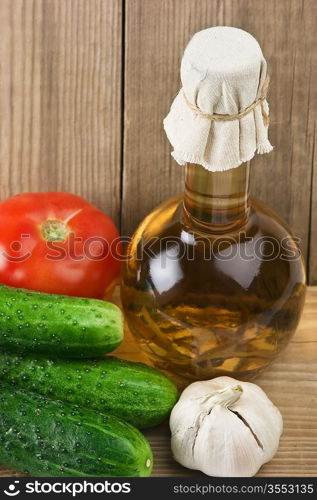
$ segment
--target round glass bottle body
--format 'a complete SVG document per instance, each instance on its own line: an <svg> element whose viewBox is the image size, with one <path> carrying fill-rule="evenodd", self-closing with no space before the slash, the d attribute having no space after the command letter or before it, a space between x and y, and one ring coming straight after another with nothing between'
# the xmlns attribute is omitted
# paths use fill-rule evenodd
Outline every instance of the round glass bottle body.
<svg viewBox="0 0 317 500"><path fill-rule="evenodd" d="M211 173L196 165L187 166L185 197L180 196L167 200L152 211L144 220L135 233L128 248L128 257L124 264L121 292L123 306L131 332L157 368L166 372L182 386L191 381L227 375L240 379L251 379L264 369L286 345L297 327L305 298L305 274L302 259L296 242L286 224L268 207L256 200L248 198L248 178L249 168L247 164L227 172Z"/></svg>

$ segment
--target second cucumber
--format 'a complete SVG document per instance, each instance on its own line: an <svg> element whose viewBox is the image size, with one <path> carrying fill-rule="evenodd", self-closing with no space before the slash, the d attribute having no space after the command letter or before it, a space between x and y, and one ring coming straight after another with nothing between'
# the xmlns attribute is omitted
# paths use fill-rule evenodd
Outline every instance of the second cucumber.
<svg viewBox="0 0 317 500"><path fill-rule="evenodd" d="M81 358L97 356L113 351L123 340L123 318L120 309L111 303L100 300L42 293L0 285L0 347L13 351L46 354L50 356Z"/></svg>
<svg viewBox="0 0 317 500"><path fill-rule="evenodd" d="M57 360L37 359L27 356L16 356L0 351L0 379L4 381L42 394L53 398L70 402L102 412L114 415L130 423L139 428L144 428L156 425L164 420L169 414L178 399L177 389L173 382L163 374L145 364L122 360L112 357L108 357L92 360Z"/></svg>

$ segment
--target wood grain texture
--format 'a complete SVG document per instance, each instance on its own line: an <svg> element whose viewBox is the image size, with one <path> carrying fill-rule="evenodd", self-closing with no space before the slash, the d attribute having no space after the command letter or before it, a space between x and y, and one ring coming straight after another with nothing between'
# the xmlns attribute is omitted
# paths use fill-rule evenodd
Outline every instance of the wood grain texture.
<svg viewBox="0 0 317 500"><path fill-rule="evenodd" d="M310 287L307 293L306 302L299 326L293 338L285 350L266 372L255 380L266 392L270 399L279 407L284 419L284 431L280 443L279 449L272 461L262 467L258 474L263 477L298 476L308 476L313 477L317 475L317 337L316 333L317 323L317 287ZM145 434L151 443L154 455L154 464L153 477L160 477L172 476L187 477L199 476L198 472L188 470L180 466L173 460L170 450L170 439L168 426L165 422L161 426L146 430ZM149 363L126 327L124 343L113 353L124 359L145 362ZM9 476L18 474L3 467L0 470L0 476ZM114 302L120 305L119 292L118 287L114 296Z"/></svg>
<svg viewBox="0 0 317 500"><path fill-rule="evenodd" d="M119 222L120 200L121 101L121 60L122 0L0 0L0 137L1 199L25 190L65 190L84 196Z"/></svg>
<svg viewBox="0 0 317 500"><path fill-rule="evenodd" d="M316 164L317 150L316 146L317 140L317 126L315 126L314 135L316 136L312 139L313 143L313 158L314 166L312 178L311 193L311 203L310 226L310 235L309 233L310 249L308 266L309 268L308 277L310 285L317 285L317 169ZM317 101L316 103L316 109L317 107Z"/></svg>
<svg viewBox="0 0 317 500"><path fill-rule="evenodd" d="M123 226L126 232L131 232L151 208L167 197L182 189L182 169L170 157L171 148L163 131L162 122L180 86L179 71L181 57L186 44L196 31L215 25L232 25L250 31L258 40L268 61L271 78L269 98L271 109L270 138L275 147L274 153L256 157L253 162L252 193L271 205L277 212L287 220L301 240L302 249L306 257L308 252L313 158L313 144L317 104L316 90L317 52L315 48L317 40L317 2L313 0L165 0L129 0L126 4L125 89L125 118L123 196ZM311 268L317 267L317 234L314 239Z"/></svg>

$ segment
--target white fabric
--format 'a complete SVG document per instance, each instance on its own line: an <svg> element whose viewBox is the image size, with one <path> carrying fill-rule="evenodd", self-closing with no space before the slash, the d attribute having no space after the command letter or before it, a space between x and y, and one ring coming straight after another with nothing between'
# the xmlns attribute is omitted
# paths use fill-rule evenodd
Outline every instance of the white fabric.
<svg viewBox="0 0 317 500"><path fill-rule="evenodd" d="M260 97L262 87L267 75L267 65L258 42L248 33L240 29L229 27L213 27L196 33L190 41L185 50L181 65L181 79L183 87L174 100L169 113L164 121L164 128L168 138L174 149L172 155L181 166L187 162L199 164L211 171L221 171L237 167L242 163L250 160L257 153L266 153L271 151L272 147L268 139L268 130L263 119L261 105L268 116L269 111L267 101L258 104L247 116L231 121L213 121L200 115L189 107L185 100L183 92L191 103L207 114L236 114L244 110Z"/></svg>

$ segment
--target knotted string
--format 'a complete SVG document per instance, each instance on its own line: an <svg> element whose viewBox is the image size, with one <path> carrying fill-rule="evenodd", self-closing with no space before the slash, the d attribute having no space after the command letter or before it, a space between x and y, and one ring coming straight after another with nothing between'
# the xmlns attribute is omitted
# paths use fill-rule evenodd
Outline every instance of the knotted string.
<svg viewBox="0 0 317 500"><path fill-rule="evenodd" d="M255 100L252 104L240 112L236 114L232 115L228 114L216 114L218 113L211 114L205 113L199 108L195 105L190 102L185 93L183 89L182 90L183 96L188 107L198 115L206 119L213 121L233 121L242 118L250 113L257 105L261 104L261 110L263 118L264 124L267 128L269 125L269 118L267 114L264 109L263 102L267 96L269 84L270 79L268 75L267 75L261 89L261 93L259 98Z"/></svg>

